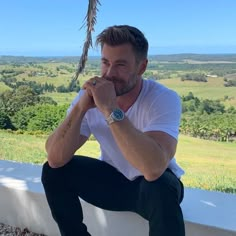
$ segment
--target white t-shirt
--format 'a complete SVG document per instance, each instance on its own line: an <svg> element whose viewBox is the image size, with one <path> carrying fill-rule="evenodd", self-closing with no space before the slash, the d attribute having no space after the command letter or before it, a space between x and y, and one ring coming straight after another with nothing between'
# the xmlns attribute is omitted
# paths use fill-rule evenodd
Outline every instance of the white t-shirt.
<svg viewBox="0 0 236 236"><path fill-rule="evenodd" d="M181 105L180 98L177 93L154 81L150 80L143 80L143 84L141 92L135 102L125 114L125 115L137 129L143 132L152 131L162 131L167 133L176 139L178 138L181 112ZM101 154L100 159L108 163L114 167L130 180L134 179L142 174L139 170L132 166L124 157L117 145L105 120L104 116L96 107L87 111L81 125L81 135L89 137L92 133L100 145ZM178 178L185 173L183 170L176 162L174 157L170 162L168 167L173 171ZM67 112L69 112L85 91L81 90L76 97Z"/></svg>

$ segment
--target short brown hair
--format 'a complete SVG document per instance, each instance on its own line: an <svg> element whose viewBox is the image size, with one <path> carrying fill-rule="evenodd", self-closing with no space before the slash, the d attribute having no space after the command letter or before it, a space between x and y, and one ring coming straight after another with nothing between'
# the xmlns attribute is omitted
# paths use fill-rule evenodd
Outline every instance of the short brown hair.
<svg viewBox="0 0 236 236"><path fill-rule="evenodd" d="M116 46L128 43L132 45L135 54L138 60L147 58L148 50L148 42L143 33L138 29L134 27L127 25L116 25L109 27L102 31L97 37L96 41L96 45L101 45L101 48L103 48L104 44L107 44L111 46Z"/></svg>

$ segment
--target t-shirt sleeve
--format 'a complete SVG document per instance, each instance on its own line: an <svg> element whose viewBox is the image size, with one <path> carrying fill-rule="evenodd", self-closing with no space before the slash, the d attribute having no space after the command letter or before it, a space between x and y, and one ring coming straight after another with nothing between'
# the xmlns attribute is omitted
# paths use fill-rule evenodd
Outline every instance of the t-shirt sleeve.
<svg viewBox="0 0 236 236"><path fill-rule="evenodd" d="M85 136L88 137L92 134L91 133L89 126L87 122L86 113L82 121L80 130L80 134ZM84 90L80 90L78 94L72 102L67 111L67 114L68 116L75 105L79 100L81 98L85 91Z"/></svg>
<svg viewBox="0 0 236 236"><path fill-rule="evenodd" d="M175 92L171 90L167 90L163 92L158 96L159 97L154 99L147 113L148 117L148 121L146 126L144 128L143 132L152 131L161 131L165 132L170 135L176 139L178 139L180 121L182 108L181 107L181 100L178 94Z"/></svg>

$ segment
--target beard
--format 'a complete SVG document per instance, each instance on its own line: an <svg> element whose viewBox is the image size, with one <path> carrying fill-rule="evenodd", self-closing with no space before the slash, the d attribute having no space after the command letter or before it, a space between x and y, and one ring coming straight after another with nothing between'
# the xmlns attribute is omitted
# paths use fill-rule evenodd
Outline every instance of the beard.
<svg viewBox="0 0 236 236"><path fill-rule="evenodd" d="M113 82L116 94L116 96L121 96L128 93L132 90L133 90L136 85L137 81L137 75L134 73L129 76L128 80L124 80L120 78L116 77L108 78L110 77L105 77L106 80Z"/></svg>

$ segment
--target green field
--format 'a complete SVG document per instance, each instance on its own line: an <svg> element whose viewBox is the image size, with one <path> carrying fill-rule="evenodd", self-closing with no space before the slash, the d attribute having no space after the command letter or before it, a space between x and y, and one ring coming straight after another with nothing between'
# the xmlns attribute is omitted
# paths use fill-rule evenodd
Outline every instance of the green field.
<svg viewBox="0 0 236 236"><path fill-rule="evenodd" d="M42 96L52 97L51 98L59 104L67 104L69 105L76 96L77 93L76 92L66 93L60 93L54 92L56 93L46 93Z"/></svg>
<svg viewBox="0 0 236 236"><path fill-rule="evenodd" d="M157 81L165 85L170 88L174 89L178 94L182 95L186 95L191 91L194 95L195 96L201 99L209 99L213 100L217 99L221 100L224 104L228 106L231 105L236 107L236 87L224 87L224 81L222 77L218 77L220 78L208 78L208 82L204 83L205 82L185 81L181 81L181 79L180 78L176 78ZM228 100L224 101L224 96L228 96L229 98Z"/></svg>
<svg viewBox="0 0 236 236"><path fill-rule="evenodd" d="M180 78L167 79L163 80L159 80L158 82L165 85L174 90L180 95L186 95L190 92L199 98L204 99L210 99L212 100L219 99L227 106L231 105L236 107L236 87L224 87L223 85L224 83L223 78L209 78L207 83L196 82L192 81L181 81ZM76 92L70 93L59 93L55 92L53 93L46 93L42 96L47 96L52 97L55 101L59 103L59 104L70 103L76 95ZM45 78L40 78L40 82L44 81L47 82L52 82L56 85L67 84L70 78L58 77L60 78L55 78L51 81ZM3 82L0 82L0 93L10 88L6 86ZM88 77L81 77L79 79L81 86ZM229 99L225 100L225 96L229 96Z"/></svg>
<svg viewBox="0 0 236 236"><path fill-rule="evenodd" d="M158 82L174 90L180 95L186 95L190 92L191 92L196 96L201 99L209 99L214 100L218 99L224 104L228 107L229 105L236 107L236 87L224 87L223 85L224 83L223 78L209 78L207 83L196 82L192 81L181 81L180 78L173 78L175 79L171 79L159 80ZM43 95L45 96L49 96L53 98L54 100L60 104L69 103L73 100L76 95L76 93L58 93L54 92L56 93L47 93ZM85 76L80 78L81 84L83 84L85 80ZM224 100L225 96L229 96L227 100Z"/></svg>
<svg viewBox="0 0 236 236"><path fill-rule="evenodd" d="M236 193L236 143L228 143L209 141L190 137L182 135L180 135L178 148L176 154L177 162L184 168L186 172L183 178L182 177L185 186L189 187L220 191L234 193ZM0 131L0 159L5 160L12 160L20 162L25 162L41 164L46 161L46 153L44 149L44 144L47 137L45 136L38 136L40 137L24 134L15 134L4 131ZM80 149L76 154L87 155L96 158L99 154L99 144L95 141L90 141Z"/></svg>
<svg viewBox="0 0 236 236"><path fill-rule="evenodd" d="M167 75L163 77L172 79L164 79L157 81L175 90L181 95L187 95L190 91L196 96L202 99L219 99L227 106L232 105L236 107L236 87L224 87L224 77L207 77L208 82L182 81L181 80L180 76L185 73L192 73L197 72L194 70L188 70L182 68L181 65L185 65L188 60L183 61L179 60L179 69L173 70L169 70L161 67L172 64L168 62L160 62L157 57L156 61L151 61L151 64L155 64L160 66L148 69L148 71L158 75L165 73ZM19 81L23 80L28 81L35 81L42 84L48 83L57 86L63 85L67 86L71 80L76 70L77 64L78 62L71 63L61 62L46 62L42 63L36 63L33 65L27 64L16 67L12 65L0 65L0 71L8 69L9 70L19 71L24 72L14 77ZM88 60L84 74L79 75L78 82L79 80L81 87L84 82L92 76L95 68L99 72L99 64L94 65L93 62ZM60 104L70 102L74 97L76 93L58 93L47 93L42 96L51 96L57 102ZM0 81L0 93L10 88ZM44 75L29 76L30 72L45 73ZM207 67L202 70L197 71L200 73L208 74ZM198 61L198 65L205 65L205 61ZM69 68L72 72L65 69L57 70L64 67ZM225 63L222 58L222 65L229 65L229 63ZM231 63L231 69L235 67L235 63ZM49 77L50 72L56 76L54 77ZM212 62L206 61L210 63L209 66L216 62L212 61ZM216 63L214 69L219 68ZM229 60L226 56L225 61ZM233 78L235 78L235 74L233 74ZM224 99L227 95L228 99ZM0 78L1 80L1 73Z"/></svg>

